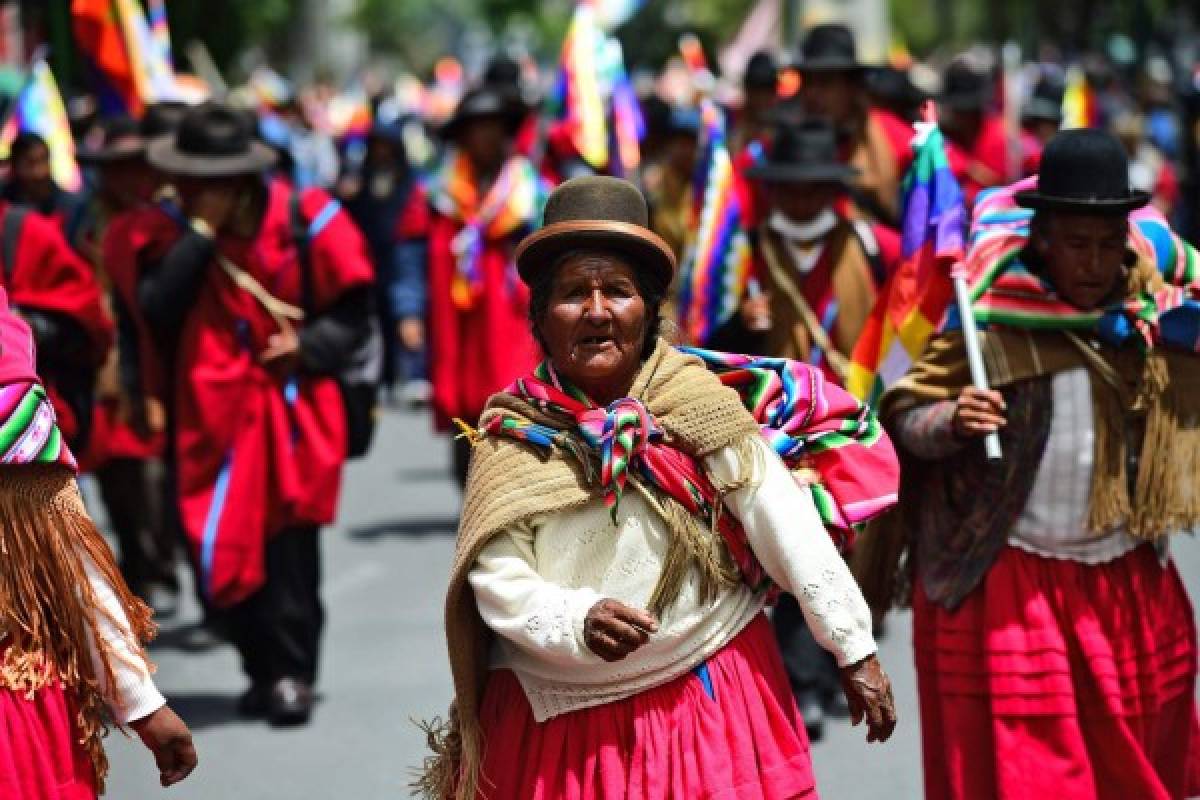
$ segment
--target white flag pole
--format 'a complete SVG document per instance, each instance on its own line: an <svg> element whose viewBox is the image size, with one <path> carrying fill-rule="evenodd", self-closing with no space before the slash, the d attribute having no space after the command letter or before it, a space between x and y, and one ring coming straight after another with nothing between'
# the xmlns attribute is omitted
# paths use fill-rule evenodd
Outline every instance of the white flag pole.
<svg viewBox="0 0 1200 800"><path fill-rule="evenodd" d="M966 280L966 271L963 262L958 262L952 269L952 279L961 322L969 369L973 385L980 390L988 390L989 386L969 292ZM984 444L988 461L999 461L1003 457L998 433L993 432L985 437Z"/></svg>

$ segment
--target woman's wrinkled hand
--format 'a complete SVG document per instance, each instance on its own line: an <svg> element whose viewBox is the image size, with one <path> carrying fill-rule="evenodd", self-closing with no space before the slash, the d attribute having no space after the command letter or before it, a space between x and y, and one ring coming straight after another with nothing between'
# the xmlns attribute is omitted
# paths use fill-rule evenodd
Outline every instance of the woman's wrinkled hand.
<svg viewBox="0 0 1200 800"><path fill-rule="evenodd" d="M1002 395L998 391L978 389L972 385L964 388L958 398L953 418L954 433L963 438L975 438L985 436L995 432L1006 424L1005 412L1007 407Z"/></svg>
<svg viewBox="0 0 1200 800"><path fill-rule="evenodd" d="M646 611L624 605L615 599L602 599L592 606L585 619L583 633L585 643L590 650L605 661L611 662L620 661L646 643L651 635L658 631L658 621Z"/></svg>
<svg viewBox="0 0 1200 800"><path fill-rule="evenodd" d="M153 755L160 773L160 782L163 787L168 787L185 779L197 767L198 759L190 731L186 725L169 706L164 705L150 715L130 723L130 727L136 732Z"/></svg>
<svg viewBox="0 0 1200 800"><path fill-rule="evenodd" d="M897 721L894 699L890 680L880 665L876 656L872 655L855 664L840 669L841 680L851 713L852 724L856 726L866 719L868 729L867 742L884 742L892 735Z"/></svg>

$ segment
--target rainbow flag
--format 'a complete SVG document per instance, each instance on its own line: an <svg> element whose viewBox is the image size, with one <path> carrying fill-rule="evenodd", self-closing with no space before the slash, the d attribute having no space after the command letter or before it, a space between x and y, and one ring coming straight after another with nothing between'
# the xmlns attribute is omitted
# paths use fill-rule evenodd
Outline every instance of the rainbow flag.
<svg viewBox="0 0 1200 800"><path fill-rule="evenodd" d="M102 109L111 113L121 112L139 118L147 104L176 99L180 96L172 61L165 9L161 0L149 0L149 20L138 0L72 0L71 10L76 41L97 82Z"/></svg>
<svg viewBox="0 0 1200 800"><path fill-rule="evenodd" d="M563 123L574 149L587 164L597 171L619 176L631 174L641 165L640 142L646 131L638 99L625 67L623 52L619 41L605 31L605 16L610 10L607 4L596 0L582 0L577 5L562 48L559 70L548 108L548 116ZM632 3L626 11L636 10Z"/></svg>
<svg viewBox="0 0 1200 800"><path fill-rule="evenodd" d="M173 70L174 66L172 48L168 23L164 0L147 0L147 19L153 40L159 51L161 59Z"/></svg>
<svg viewBox="0 0 1200 800"><path fill-rule="evenodd" d="M13 140L19 133L30 132L39 134L46 142L49 152L52 178L59 187L68 191L78 191L82 186L81 174L75 158L75 147L65 107L52 72L44 57L38 56L33 64L29 78L16 99L13 110L0 132L0 157L7 158Z"/></svg>
<svg viewBox="0 0 1200 800"><path fill-rule="evenodd" d="M1098 127L1099 123L1099 109L1095 94L1082 68L1078 66L1073 66L1068 69L1066 76L1066 84L1062 101L1063 111L1062 129Z"/></svg>
<svg viewBox="0 0 1200 800"><path fill-rule="evenodd" d="M874 404L886 388L903 376L920 356L954 300L951 267L963 259L964 248L965 213L962 190L949 168L942 134L934 122L917 123L918 133L914 143L914 161L903 182L902 262L881 293L856 345L846 379L846 390L868 404Z"/></svg>
<svg viewBox="0 0 1200 800"><path fill-rule="evenodd" d="M142 99L146 104L175 99L177 92L173 67L170 60L169 33L166 28L165 12L161 8L162 17L157 31L152 28L138 0L115 0L125 34L127 50L136 75ZM167 39L164 48L163 36Z"/></svg>
<svg viewBox="0 0 1200 800"><path fill-rule="evenodd" d="M620 166L620 171L613 169L613 173L622 176L633 175L641 164L641 141L645 134L645 122L635 90L627 75L622 74L614 85L612 94L613 146L617 157L613 166Z"/></svg>
<svg viewBox="0 0 1200 800"><path fill-rule="evenodd" d="M746 229L745 209L736 184L732 158L727 147L725 119L720 107L706 98L701 104L702 138L693 191L693 229L696 233L685 254L679 280L679 322L686 341L702 346L715 331L736 312L750 275L752 256Z"/></svg>
<svg viewBox="0 0 1200 800"><path fill-rule="evenodd" d="M582 2L577 5L562 48L556 95L559 107L559 117L568 123L572 142L581 157L595 169L604 169L609 163L609 139L606 117L606 104L600 74L600 63L607 38L597 22L595 8L591 2Z"/></svg>
<svg viewBox="0 0 1200 800"><path fill-rule="evenodd" d="M124 113L139 118L144 110L144 100L139 82L143 79L135 70L128 48L125 31L116 5L110 0L72 0L71 9L75 38L81 53L89 65L96 83L102 110L109 113Z"/></svg>

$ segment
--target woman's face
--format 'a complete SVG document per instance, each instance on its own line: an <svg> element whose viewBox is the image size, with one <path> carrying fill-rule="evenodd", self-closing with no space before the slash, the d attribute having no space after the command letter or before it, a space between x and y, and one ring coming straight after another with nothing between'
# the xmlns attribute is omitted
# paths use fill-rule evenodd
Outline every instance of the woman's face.
<svg viewBox="0 0 1200 800"><path fill-rule="evenodd" d="M1077 214L1058 212L1050 215L1034 241L1035 247L1058 294L1066 301L1083 310L1092 310L1111 302L1122 286L1127 248L1128 225L1126 217Z"/></svg>
<svg viewBox="0 0 1200 800"><path fill-rule="evenodd" d="M547 310L537 324L552 363L558 373L586 392L598 403L607 403L626 395L640 364L648 326L646 303L639 289L633 268L619 257L600 253L582 253L568 256L558 268L552 282Z"/></svg>

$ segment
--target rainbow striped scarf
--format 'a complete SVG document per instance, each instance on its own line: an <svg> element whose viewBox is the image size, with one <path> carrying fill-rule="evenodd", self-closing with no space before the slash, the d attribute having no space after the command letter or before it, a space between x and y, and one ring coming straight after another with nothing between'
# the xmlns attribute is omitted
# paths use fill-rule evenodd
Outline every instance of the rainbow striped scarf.
<svg viewBox="0 0 1200 800"><path fill-rule="evenodd" d="M55 414L45 389L37 382L21 381L0 386L0 463L7 465L56 464L77 472L76 462L57 425Z"/></svg>
<svg viewBox="0 0 1200 800"><path fill-rule="evenodd" d="M1159 346L1200 353L1200 253L1172 232L1163 217L1150 206L1130 214L1129 248L1141 259L1155 265L1165 284L1155 289L1138 292L1107 308L1085 312L1058 298L1050 284L1021 259L1027 241L1032 212L1015 204L1015 193L1036 186L1036 177L1024 181L980 195L976 208L966 261L970 290L977 324L982 328L995 324L1031 329L1059 329L1095 332L1105 342L1118 347L1132 341L1147 351ZM947 315L945 330L961 330L961 318L953 305Z"/></svg>
<svg viewBox="0 0 1200 800"><path fill-rule="evenodd" d="M824 379L820 371L797 361L728 354L680 346L680 352L697 357L727 386L735 390L759 426L763 437L811 492L822 518L841 547L848 547L857 528L896 503L899 472L895 453L872 410ZM721 534L743 580L754 589L765 587L770 581L752 553L741 525L729 516L720 514L720 494L693 455L671 446L663 426L650 413L642 400L626 396L603 408L558 375L547 361L519 380L504 391L563 421L560 427L534 423L510 413L493 416L483 428L484 435L511 437L548 452L556 449L580 462L590 482L599 485L613 520L630 476L678 501L691 515L714 526Z"/></svg>
<svg viewBox="0 0 1200 800"><path fill-rule="evenodd" d="M548 188L528 159L515 154L508 160L485 195L480 196L478 182L470 161L464 154L451 152L442 167L430 180L429 193L433 206L442 213L461 223L463 227L452 242L457 267L451 290L453 303L461 310L469 310L484 290L482 267L482 253L487 243L511 237L517 240L536 227L548 194Z"/></svg>

